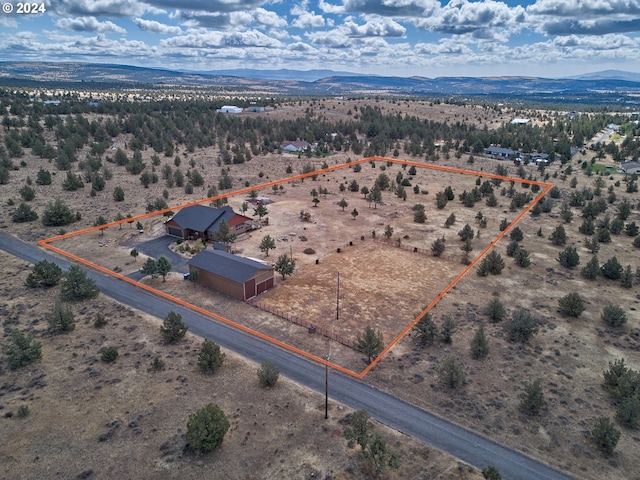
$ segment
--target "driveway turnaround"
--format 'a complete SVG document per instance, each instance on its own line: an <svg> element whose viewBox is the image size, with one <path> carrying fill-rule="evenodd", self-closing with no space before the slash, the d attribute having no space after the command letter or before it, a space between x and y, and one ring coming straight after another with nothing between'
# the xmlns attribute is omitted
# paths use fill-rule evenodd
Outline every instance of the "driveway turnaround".
<svg viewBox="0 0 640 480"><path fill-rule="evenodd" d="M366 409L370 415L385 424L407 435L448 453L478 468L484 468L489 465L494 465L505 479L514 480L564 480L572 477L511 449L388 394L371 387L352 377L334 371L329 374L329 392L332 399L355 409ZM319 392L325 392L325 367L298 355L167 300L116 278L94 271L88 271L89 276L94 279L102 293L122 303L159 318L164 318L171 309L180 314L192 333L212 340L222 346L258 363L268 360L273 361L280 370L281 374L298 383ZM0 248L11 254L31 263L47 260L54 262L66 270L71 263L3 232L0 232Z"/></svg>

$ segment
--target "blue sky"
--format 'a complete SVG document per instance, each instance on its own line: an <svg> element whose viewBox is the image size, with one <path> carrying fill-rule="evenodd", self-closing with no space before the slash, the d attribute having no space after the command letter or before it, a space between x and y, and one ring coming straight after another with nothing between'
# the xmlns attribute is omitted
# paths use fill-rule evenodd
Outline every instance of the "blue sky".
<svg viewBox="0 0 640 480"><path fill-rule="evenodd" d="M44 0L46 14L17 14L15 1L13 13L0 13L0 61L79 61L207 71L241 68L310 70L319 69L400 76L486 76L515 75L559 77L612 69L640 72L640 0L530 0L526 2L483 0L310 0L306 1L266 0Z"/></svg>

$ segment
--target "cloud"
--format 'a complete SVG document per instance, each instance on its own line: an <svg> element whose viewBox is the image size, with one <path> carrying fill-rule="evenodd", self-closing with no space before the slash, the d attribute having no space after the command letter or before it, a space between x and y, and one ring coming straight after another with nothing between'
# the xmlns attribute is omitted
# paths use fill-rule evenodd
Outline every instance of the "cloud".
<svg viewBox="0 0 640 480"><path fill-rule="evenodd" d="M303 29L308 28L320 28L325 26L325 19L322 15L318 15L313 12L303 11L305 12L294 12L295 9L292 9L291 13L298 16L292 21L292 25L297 28Z"/></svg>
<svg viewBox="0 0 640 480"><path fill-rule="evenodd" d="M419 28L447 35L457 35L470 34L477 39L491 39L506 41L511 34L521 29L526 17L525 9L521 6L511 7L504 3L491 0L480 2L470 2L466 0L452 0L444 7L436 9L430 17L416 20L415 24Z"/></svg>
<svg viewBox="0 0 640 480"><path fill-rule="evenodd" d="M332 48L346 48L356 44L358 39L363 39L379 37L388 37L395 38L402 37L406 34L406 30L403 26L391 19L382 17L372 18L363 24L358 24L349 16L343 24L332 30L307 33L306 36L314 43Z"/></svg>
<svg viewBox="0 0 640 480"><path fill-rule="evenodd" d="M468 46L451 39L446 39L436 43L419 43L415 45L415 52L420 55L434 56L443 55L452 55L456 56L463 55L473 55L474 53Z"/></svg>
<svg viewBox="0 0 640 480"><path fill-rule="evenodd" d="M400 17L416 17L429 16L433 11L441 6L439 0L343 0L341 5L331 4L324 0L319 0L319 7L324 13L343 14L370 14L383 16Z"/></svg>
<svg viewBox="0 0 640 480"><path fill-rule="evenodd" d="M160 22L152 20L146 20L138 17L133 19L133 21L141 30L149 32L154 33L165 35L178 35L182 33L182 29L177 26L172 26L160 23Z"/></svg>
<svg viewBox="0 0 640 480"><path fill-rule="evenodd" d="M266 0L144 0L144 3L157 7L165 8L174 10L191 11L214 13L223 13L240 12L252 10L263 5Z"/></svg>
<svg viewBox="0 0 640 480"><path fill-rule="evenodd" d="M195 27L201 27L222 30L229 30L250 25L283 28L287 27L287 21L274 12L259 8L252 10L246 10L220 13L216 12L196 11L179 10L172 16L184 20L186 26Z"/></svg>
<svg viewBox="0 0 640 480"><path fill-rule="evenodd" d="M110 21L99 22L95 17L89 16L90 17L67 18L62 18L56 21L56 26L61 29L79 32L92 32L104 34L105 33L112 33L125 34L126 30Z"/></svg>
<svg viewBox="0 0 640 480"><path fill-rule="evenodd" d="M227 47L249 47L278 48L282 46L282 42L276 39L270 37L258 31L253 30L244 32L224 32L203 30L201 31L192 31L187 34L161 40L161 45L166 47L179 48L190 48L219 49Z"/></svg>
<svg viewBox="0 0 640 480"><path fill-rule="evenodd" d="M527 7L528 23L533 30L550 36L582 34L589 35L602 35L610 33L637 32L640 28L640 0L538 0L536 3Z"/></svg>
<svg viewBox="0 0 640 480"><path fill-rule="evenodd" d="M110 17L126 17L142 15L146 11L152 11L141 2L136 0L63 0L55 1L49 0L47 7L48 10L62 16L68 15L81 16Z"/></svg>

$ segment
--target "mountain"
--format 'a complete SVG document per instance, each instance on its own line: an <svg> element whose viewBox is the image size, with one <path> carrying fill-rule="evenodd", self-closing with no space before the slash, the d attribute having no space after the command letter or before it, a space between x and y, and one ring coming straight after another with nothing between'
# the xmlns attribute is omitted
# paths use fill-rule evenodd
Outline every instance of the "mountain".
<svg viewBox="0 0 640 480"><path fill-rule="evenodd" d="M616 104L637 107L640 102L640 77L629 72L605 71L573 78L505 77L403 77L364 75L326 70L294 71L290 70L259 71L250 69L195 72L106 64L35 62L0 62L0 85L15 87L36 86L62 86L77 88L107 89L129 87L164 89L180 86L212 89L226 94L281 95L355 96L374 95L419 96L484 96L502 100L518 99L541 102Z"/></svg>
<svg viewBox="0 0 640 480"><path fill-rule="evenodd" d="M625 71L615 70L605 70L603 71L594 72L577 76L569 77L567 78L582 80L622 80L636 82L640 81L640 73L629 72Z"/></svg>

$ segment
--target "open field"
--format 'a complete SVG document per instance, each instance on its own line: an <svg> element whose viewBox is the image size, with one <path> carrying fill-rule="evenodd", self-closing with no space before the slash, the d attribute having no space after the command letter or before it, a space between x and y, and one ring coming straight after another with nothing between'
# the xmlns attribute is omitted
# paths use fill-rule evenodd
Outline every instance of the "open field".
<svg viewBox="0 0 640 480"><path fill-rule="evenodd" d="M578 478L601 479L638 478L640 459L637 454L639 438L637 430L621 428L622 436L614 455L608 458L598 451L588 437L595 418L604 415L614 418L615 409L608 394L601 388L602 373L611 361L623 357L632 368L640 369L640 321L637 282L632 289L623 289L618 282L601 279L586 281L580 275L579 270L592 256L583 244L587 238L579 232L581 208L573 206L574 219L566 224L559 215L561 201L584 187L593 188L594 179L580 171L580 163L590 159L591 153L577 155L571 162L574 171L565 181L552 176L547 180L559 186L561 195L550 213L544 213L537 217L526 215L519 224L524 233L522 245L530 254L532 265L526 269L519 268L505 253L508 239L501 240L496 248L505 260L506 267L500 276L478 277L473 270L463 279L438 304L433 312L438 326L444 313L451 313L458 323L452 346L438 343L424 349L417 347L413 335L405 336L365 378L366 382L486 435L497 441L514 447L553 466L563 469ZM419 170L414 182L430 193L415 195L409 187L406 203L386 193L383 204L376 209L367 205L360 194L339 192L338 187L341 181L357 179L361 186L371 186L383 163L378 162L375 169L366 164L360 173L349 171L342 179L338 173L321 177L315 182L308 180L294 187L286 185L284 194L265 193L276 201L269 208L270 225L246 238L237 240L236 246L244 255L261 256L256 248L263 234L294 238L293 243L280 241L271 256L292 251L298 263L298 272L280 284L268 295L283 296L276 303L289 305L295 310L295 285L307 285L308 298L315 298L318 315L333 318L335 295L335 281L331 273L339 267L344 285L343 296L344 318L377 317L395 319L389 312L379 315L369 312L367 303L353 300L348 287L355 274L347 274L341 263L354 262L349 268L356 273L373 268L366 278L373 277L372 284L388 287L391 297L402 303L397 308L403 321L413 318L424 304L420 299L421 292L415 297L401 293L417 282L425 290L438 289L443 278L423 279L413 270L409 273L402 265L416 256L413 252L401 252L394 245L373 244L370 231L376 230L379 236L387 223L395 228L394 237L400 236L403 245L411 245L423 235L419 247L428 249L432 241L443 234L447 237L447 252L460 256L457 232L466 222L478 229L475 217L479 210L489 219L480 239L474 239L474 256L494 238L502 218L513 219L516 215L509 210L509 198L498 196L499 206L491 208L480 202L472 208L464 208L456 198L442 210L435 209L435 193L451 183L456 195L474 186L475 177L452 178L443 174ZM124 452L141 442L124 441L125 433L132 439L138 438L124 425L137 415L150 414L142 435L155 428L151 441L155 454L144 454L146 468L153 473L155 468L167 468L169 472L179 471L197 477L202 468L215 464L221 454L235 460L243 448L239 433L232 434L234 439L213 456L194 459L173 453L174 462L166 462L159 458L158 449L167 440L182 435L186 416L201 404L200 399L212 394L207 392L205 382L190 380L196 375L193 363L197 346L194 339L173 353L168 347L157 345L158 319L138 321L134 314L118 312L117 305L110 307L114 318L136 318L136 330L121 337L114 335L132 323L121 319L110 322L106 335L81 322L73 337L48 337L41 319L51 302L51 297L34 297L16 282L3 288L16 303L7 306L5 318L18 318L22 327L29 325L27 318L40 318L33 331L47 343L41 368L48 368L47 357L53 359L59 382L49 381L47 387L37 390L39 396L51 390L51 397L37 396L21 398L19 389L0 400L7 410L23 402L41 402L31 406L34 415L26 418L34 438L44 434L35 420L40 406L55 404L61 397L73 408L64 409L58 404L50 406L61 416L50 416L63 420L62 411L68 410L78 418L85 419L93 412L107 412L89 426L85 426L86 433L68 432L68 441L74 445L75 458L95 454L96 465L107 465L114 452ZM82 213L82 220L67 227L68 231L92 226L96 216L103 215L111 221L119 213L141 214L149 201L161 196L165 187L161 181L145 189L141 187L138 177L125 172L124 168L109 165L114 175L104 191L91 198L87 187L77 192L66 192L60 188L62 174L57 173L52 186L34 186L37 196L31 203L39 213L51 198L60 197ZM60 241L59 246L85 258L90 258L109 269L120 268L125 275L137 269L142 260L134 262L127 252L137 243L153 237L161 231L161 217L143 220L145 235L139 235L126 224L120 229L112 226L101 235L97 232ZM473 360L469 352L469 342L480 322L487 319L483 311L492 294L497 294L510 312L519 307L529 308L540 321L540 332L527 344L522 345L509 342L501 324L485 324L490 346L489 357L483 361ZM282 154L256 156L244 164L228 166L236 188L248 181L251 185L286 177L286 168L291 164L296 174L308 162L318 169L325 160L330 166L356 157L352 154L339 154L322 159ZM236 420L239 424L237 432L251 431L250 439L259 436L265 443L274 441L270 433L283 432L267 422L261 429L260 422L251 427L259 409L264 407L261 398L266 394L255 385L254 365L245 370L232 370L242 364L242 360L229 355L229 373L221 371L220 375L247 379L246 383L235 381L233 391L237 388L239 398L249 398L251 406L243 407ZM295 337L319 356L327 355L327 342L287 322L277 319L246 304L236 304L239 316L250 316L260 330L272 336ZM180 152L185 163L192 158L205 177L207 183L189 196L180 188L168 188L168 205L177 205L205 197L208 185L216 185L221 168L215 163L218 152L214 146L191 153ZM103 383L98 391L89 376L90 357L95 356L100 346L113 342L123 345L129 356L119 358L116 364L99 368L103 371L101 380L121 379L111 384ZM632 247L632 238L624 234L612 236L611 243L601 243L598 255L601 263L615 255L623 266L639 267L638 250ZM465 385L459 392L449 391L439 384L436 371L439 360L454 352L462 362L466 373ZM1 202L5 203L10 197L19 200L18 191L29 175L33 178L40 167L52 168L46 161L26 154L25 159L26 166L12 173L10 183L0 187ZM518 406L524 386L537 378L541 378L547 406L542 416L530 417L521 413ZM633 206L629 221L640 221L639 194L626 192L622 175L602 177L605 182L604 193L611 186L618 199L604 212L613 218L622 199L627 198ZM562 247L553 245L547 238L557 225L564 225L568 238L567 245L576 246L581 261L578 268L570 269L560 266L557 259ZM37 241L57 234L60 229L43 227L40 221L14 225L5 214L0 225L28 241ZM309 440L300 433L314 428L313 422L306 425L304 415L290 419L287 413L278 424L287 424L287 434L293 433L291 444L306 445L298 451L316 449L317 445L303 442L319 442L321 435ZM579 292L588 307L579 319L566 319L557 312L558 298L570 292ZM168 362L171 382L157 382L156 374L146 373L147 365L157 350L173 362L183 361L188 374ZM140 384L143 394L131 387L126 395L140 395L147 403L136 408L115 406L112 398L103 399L100 392L111 391L121 396L120 389L129 382ZM488 115L485 110L447 105L447 112L438 113L446 107L422 105L421 115L440 115L473 120L475 115ZM630 321L620 329L609 329L600 319L601 308L610 302L621 305ZM296 477L301 458L287 455L296 450L293 446L270 456L283 461L281 469L274 474L283 478ZM477 157L473 165L467 164L467 157L459 158L440 159L438 164L494 172L498 161ZM272 410L298 396L304 397L311 407L299 406L301 412L318 409L321 402L308 392L290 394L288 384L285 398L272 399ZM88 468L103 472L102 467L73 463L63 456L52 456L46 471L59 471L65 464L73 465L74 476ZM176 274L164 284L154 279L155 285L174 293L193 289ZM345 364L362 365L362 357L333 342L332 357L343 356ZM430 473L434 477L467 478L446 460ZM420 227L410 221L410 208L416 203L423 203L427 208L427 223ZM33 458L45 458L42 454L31 450L29 458L12 450L4 454L12 458L16 469L27 462L37 465ZM32 376L23 372L12 373L4 370L2 383L27 385ZM118 418L122 423L108 443L99 443L93 439L109 427L103 426ZM229 310L232 301L193 290L210 303L212 309ZM314 209L309 193L312 187L327 186L330 193ZM166 425L167 411L172 411L177 397L186 405L172 425ZM8 259L4 264L5 278L12 278L13 274L25 276L24 265L13 267ZM350 257L349 248L359 248L364 257L375 246L380 247L370 253L377 261L364 264L359 256ZM2 428L9 435L22 428L18 419L3 419ZM340 460L331 467L314 467L326 474L332 470L335 478L341 478L337 472L343 472L346 464ZM455 268L462 268L456 260L423 258L424 262ZM121 185L125 191L125 202L114 203L110 195L115 185ZM297 215L302 208L311 212L318 223L301 223ZM328 107L322 110L319 102L315 107L315 115L332 116L332 102L326 101ZM105 298L94 305L86 306L85 319L105 305ZM458 220L451 229L444 229L444 219L454 211ZM147 340L142 351L148 356L140 358L134 348L136 343L145 343L136 336ZM257 448L247 461L266 462ZM382 264L386 260L397 268L387 277ZM127 463L118 466L125 477L135 466ZM344 196L349 205L343 213L336 203ZM386 102L383 108L405 110L403 105ZM294 119L294 110L303 115L305 107L297 108L293 105L287 108ZM392 165L386 171L393 179L400 167ZM122 134L115 142L123 146L131 139ZM562 170L558 164L545 169L551 175ZM404 475L398 471L397 478L415 478L412 470ZM325 443L319 445L318 451L335 451ZM355 207L360 214L354 221L348 213ZM398 448L409 444L407 439L399 438L396 443ZM231 199L230 203L237 211L242 199ZM527 174L540 175L533 166L526 166ZM514 112L505 112L496 122L507 120ZM304 255L302 249L312 247L317 254ZM515 166L505 162L510 175L515 175ZM228 412L234 411L233 401L216 397L230 405ZM121 443L121 450L109 448L116 440ZM50 429L63 428L64 422L50 425ZM573 176L578 180L575 189L569 186ZM241 476L244 466L233 460ZM86 396L69 394L64 392L86 392ZM344 452L344 439L340 439L339 450ZM109 375L109 369L120 369L117 374ZM609 157L598 163L613 164ZM299 242L300 235L307 236L307 242ZM385 338L392 338L394 330L390 329ZM149 164L150 152L142 152ZM57 384L64 385L63 390L53 390ZM345 249L344 253L336 253L337 246ZM188 379L183 382L175 379L182 375ZM149 403L164 405L153 409ZM316 257L321 262L314 271ZM80 371L87 373L81 376L73 375ZM354 247L348 247L349 240L354 242ZM77 351L78 355L74 358L70 352ZM409 453L406 458L418 458ZM541 229L542 237L536 234ZM50 441L48 445L60 443Z"/></svg>

